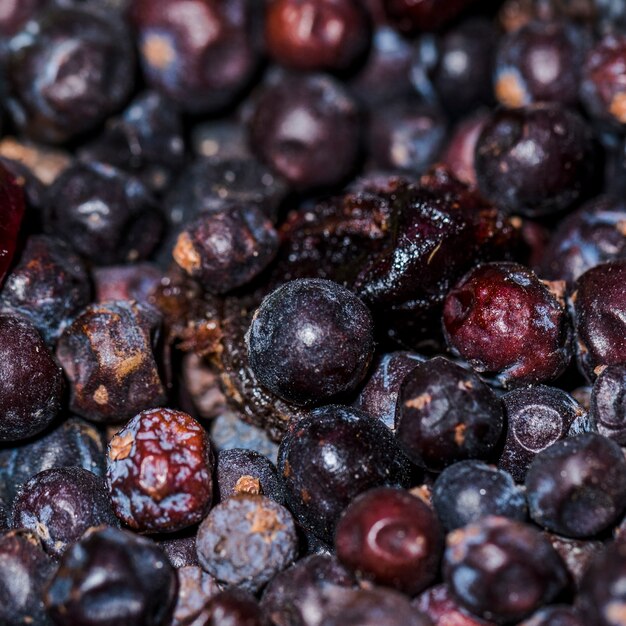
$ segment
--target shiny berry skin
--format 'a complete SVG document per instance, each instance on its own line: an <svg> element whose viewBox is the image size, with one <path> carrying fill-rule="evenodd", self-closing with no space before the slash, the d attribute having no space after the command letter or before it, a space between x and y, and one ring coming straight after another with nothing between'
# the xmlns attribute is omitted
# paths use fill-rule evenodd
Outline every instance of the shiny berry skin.
<svg viewBox="0 0 626 626"><path fill-rule="evenodd" d="M519 624L519 626L585 626L582 618L574 608L563 605L557 605L545 608L538 611L530 617Z"/></svg>
<svg viewBox="0 0 626 626"><path fill-rule="evenodd" d="M112 626L117 623L129 626L161 626L169 620L173 612L178 584L175 571L168 562L164 553L150 540L127 531L111 528L103 528L90 531L66 551L61 560L59 568L46 589L44 600L49 614L58 626Z"/></svg>
<svg viewBox="0 0 626 626"><path fill-rule="evenodd" d="M59 557L91 527L104 525L117 526L118 522L112 511L105 480L80 467L50 468L34 476L22 486L13 503L11 516L13 528L26 528L38 536L47 552L55 557Z"/></svg>
<svg viewBox="0 0 626 626"><path fill-rule="evenodd" d="M158 341L160 319L155 309L135 302L122 300L87 306L65 330L57 343L56 355L65 372L70 388L70 410L92 421L108 424L116 424L123 422L142 410L166 403L165 389L160 377L154 352Z"/></svg>
<svg viewBox="0 0 626 626"><path fill-rule="evenodd" d="M330 406L313 410L310 415L292 423L279 448L278 469L285 486L287 504L299 523L322 539L332 541L335 526L343 510L357 495L374 487L405 485L409 476L410 464L395 442L391 433L380 421L354 409L338 406Z"/></svg>
<svg viewBox="0 0 626 626"><path fill-rule="evenodd" d="M503 420L501 404L494 393L476 374L459 366L444 357L435 357L412 370L405 378L401 386L396 405L396 436L397 440L411 460L421 467L437 472L454 462L470 458L487 458L492 455L503 431Z"/></svg>
<svg viewBox="0 0 626 626"><path fill-rule="evenodd" d="M9 315L0 315L0 381L0 405L3 409L0 418L0 441L13 441L27 438L39 433L52 423L61 407L62 394L64 385L61 371L39 333L31 323L20 317Z"/></svg>
<svg viewBox="0 0 626 626"><path fill-rule="evenodd" d="M498 466L510 473L517 482L524 482L528 467L537 453L571 434L571 429L576 421L584 417L585 410L567 393L558 388L541 385L536 385L513 390L505 394L502 398L507 424L506 438L498 460Z"/></svg>
<svg viewBox="0 0 626 626"><path fill-rule="evenodd" d="M207 621L202 623L206 626L266 626L266 621L256 600L252 594L242 589L234 588L230 588L217 593L209 602L207 608L207 612L209 616Z"/></svg>
<svg viewBox="0 0 626 626"><path fill-rule="evenodd" d="M580 115L555 103L539 103L520 109L495 111L483 129L476 145L475 164L479 189L494 205L509 213L519 213L529 217L547 215L571 208L577 202L584 199L593 191L594 159L594 150L590 128Z"/></svg>
<svg viewBox="0 0 626 626"><path fill-rule="evenodd" d="M171 626L197 626L207 623L209 616L208 606L212 598L218 594L221 590L214 578L205 572L198 566L185 566L177 569L178 593L176 604L172 618Z"/></svg>
<svg viewBox="0 0 626 626"><path fill-rule="evenodd" d="M432 504L445 530L450 531L474 522L489 515L497 515L524 522L527 517L527 506L523 490L516 485L510 474L480 461L468 460L456 463L445 469L437 478L432 488Z"/></svg>
<svg viewBox="0 0 626 626"><path fill-rule="evenodd" d="M530 515L535 522L554 532L570 537L581 538L594 536L616 522L626 506L626 461L618 445L596 433L587 433L560 441L538 453L528 470L525 482Z"/></svg>
<svg viewBox="0 0 626 626"><path fill-rule="evenodd" d="M351 292L333 281L318 279L298 279L284 284L266 297L254 314L246 339L250 366L261 383L271 391L289 402L300 405L319 404L339 394L352 390L365 376L373 355L373 322L367 307Z"/></svg>
<svg viewBox="0 0 626 626"><path fill-rule="evenodd" d="M137 40L144 77L148 85L176 103L178 107L192 113L205 113L217 111L232 102L247 85L257 66L258 35L255 31L255 4L246 0L234 0L224 3L217 0L191 0L182 4L177 0L137 0L132 7L132 20L137 32Z"/></svg>
<svg viewBox="0 0 626 626"><path fill-rule="evenodd" d="M412 33L425 31L429 32L439 30L453 20L477 0L447 0L444 4L436 0L383 0L384 5L388 16L394 25L403 32Z"/></svg>
<svg viewBox="0 0 626 626"><path fill-rule="evenodd" d="M287 509L269 498L259 495L243 494L226 499L212 509L199 527L196 542L200 566L221 583L239 587L252 593L257 592L279 572L291 564L297 556L297 538L294 520Z"/></svg>
<svg viewBox="0 0 626 626"><path fill-rule="evenodd" d="M567 572L560 558L540 531L530 525L496 516L490 516L448 534L443 568L445 580L457 601L472 613L497 623L508 623L520 620L555 598L568 582Z"/></svg>
<svg viewBox="0 0 626 626"><path fill-rule="evenodd" d="M443 533L435 514L424 502L402 489L382 487L360 494L344 511L337 525L335 536L336 553L341 562L367 580L397 589L409 595L414 595L432 583L436 575L443 548Z"/></svg>
<svg viewBox="0 0 626 626"><path fill-rule="evenodd" d="M268 4L265 20L266 40L270 55L278 62L291 68L307 71L333 71L346 70L362 57L369 47L370 35L370 26L367 12L358 0L271 0Z"/></svg>
<svg viewBox="0 0 626 626"><path fill-rule="evenodd" d="M10 95L8 103L15 124L33 138L41 141L60 143L95 128L107 117L123 106L132 89L135 65L135 58L129 31L125 23L111 11L106 12L93 6L51 7L42 13L11 40L7 57L7 73Z"/></svg>
<svg viewBox="0 0 626 626"><path fill-rule="evenodd" d="M626 259L598 265L581 275L575 284L571 300L577 344L577 356L580 369L591 382L600 372L603 366L626 363L626 295L624 288L626 277Z"/></svg>
<svg viewBox="0 0 626 626"><path fill-rule="evenodd" d="M461 607L459 605L452 596L447 585L441 584L431 587L412 600L412 605L432 620L433 624L445 626L448 622L452 626L495 626L494 622L487 622L471 614Z"/></svg>
<svg viewBox="0 0 626 626"><path fill-rule="evenodd" d="M622 446L626 445L626 365L612 365L605 368L600 374L594 383L590 401L590 419L599 433Z"/></svg>
<svg viewBox="0 0 626 626"><path fill-rule="evenodd" d="M113 437L109 444L107 459L107 477L113 508L117 516L130 527L145 532L173 532L192 525L202 520L208 512L212 501L214 460L208 435L202 426L187 414L169 409L153 409L141 412Z"/></svg>
<svg viewBox="0 0 626 626"><path fill-rule="evenodd" d="M314 74L306 76L282 76L268 84L258 98L250 123L250 141L255 154L265 163L297 189L303 191L340 183L354 171L360 151L361 137L361 127L358 107L342 84L327 76ZM328 167L329 162L333 162L333 167Z"/></svg>
<svg viewBox="0 0 626 626"><path fill-rule="evenodd" d="M570 359L570 322L563 305L532 271L525 267L514 263L487 263L469 272L448 294L444 303L443 320L447 343L451 350L465 359L478 371L492 373L505 385L542 382L555 378L564 371Z"/></svg>
<svg viewBox="0 0 626 626"><path fill-rule="evenodd" d="M24 193L16 178L5 166L0 164L0 280L0 285L10 267L17 243L21 224L25 210Z"/></svg>

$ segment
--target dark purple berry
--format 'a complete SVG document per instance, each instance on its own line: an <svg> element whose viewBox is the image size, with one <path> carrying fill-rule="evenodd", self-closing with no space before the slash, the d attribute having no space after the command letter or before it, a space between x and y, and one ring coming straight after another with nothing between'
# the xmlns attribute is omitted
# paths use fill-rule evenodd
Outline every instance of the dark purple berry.
<svg viewBox="0 0 626 626"><path fill-rule="evenodd" d="M126 265L105 266L92 268L92 278L94 285L94 301L101 304L116 300L135 301L143 305L151 305L154 301L153 297L163 278L163 272L153 264L145 262Z"/></svg>
<svg viewBox="0 0 626 626"><path fill-rule="evenodd" d="M157 535L153 535L152 537L166 555L169 561L174 568L178 569L195 566L199 566L196 548L196 527L190 529L186 529L178 533L173 533Z"/></svg>
<svg viewBox="0 0 626 626"><path fill-rule="evenodd" d="M210 431L213 444L218 451L236 448L243 448L255 451L271 460L276 460L278 447L276 443L270 439L265 430L244 422L234 413L225 412L213 420Z"/></svg>
<svg viewBox="0 0 626 626"><path fill-rule="evenodd" d="M526 620L519 624L519 626L585 626L581 616L571 607L563 605L557 605L545 608L538 611Z"/></svg>
<svg viewBox="0 0 626 626"><path fill-rule="evenodd" d="M10 267L17 244L20 228L25 211L25 205L24 192L17 179L4 165L0 164L0 285Z"/></svg>
<svg viewBox="0 0 626 626"><path fill-rule="evenodd" d="M605 367L596 380L592 390L590 402L590 418L599 433L622 446L626 445L626 365L614 365Z"/></svg>
<svg viewBox="0 0 626 626"><path fill-rule="evenodd" d="M432 620L433 624L440 626L446 626L448 623L451 626L495 626L494 622L487 622L471 614L461 607L452 596L447 585L443 584L439 584L430 588L423 592L412 601L412 605Z"/></svg>
<svg viewBox="0 0 626 626"><path fill-rule="evenodd" d="M453 20L467 8L471 6L477 0L448 0L444 3L434 0L382 0L388 16L399 30L409 33L425 31L429 32L439 30Z"/></svg>
<svg viewBox="0 0 626 626"><path fill-rule="evenodd" d="M214 578L197 566L185 566L177 569L178 587L178 595L170 626L198 626L210 624L209 618L210 614L209 605L213 597L220 593L220 588Z"/></svg>
<svg viewBox="0 0 626 626"><path fill-rule="evenodd" d="M256 600L252 594L242 589L232 588L224 590L212 597L208 604L207 608L208 620L201 623L205 626L266 626L266 622L261 610Z"/></svg>
<svg viewBox="0 0 626 626"><path fill-rule="evenodd" d="M561 536L547 531L545 534L556 551L563 561L576 588L578 588L587 569L593 558L604 549L605 542L600 539L596 540L586 539L574 539Z"/></svg>

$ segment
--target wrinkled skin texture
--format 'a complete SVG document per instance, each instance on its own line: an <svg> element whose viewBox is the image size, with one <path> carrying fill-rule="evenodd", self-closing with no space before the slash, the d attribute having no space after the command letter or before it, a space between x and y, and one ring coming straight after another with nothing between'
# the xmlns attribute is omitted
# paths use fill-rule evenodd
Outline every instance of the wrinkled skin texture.
<svg viewBox="0 0 626 626"><path fill-rule="evenodd" d="M626 444L626 365L615 365L607 366L595 381L591 395L590 406L590 414L591 420L600 434L614 441L622 446Z"/></svg>

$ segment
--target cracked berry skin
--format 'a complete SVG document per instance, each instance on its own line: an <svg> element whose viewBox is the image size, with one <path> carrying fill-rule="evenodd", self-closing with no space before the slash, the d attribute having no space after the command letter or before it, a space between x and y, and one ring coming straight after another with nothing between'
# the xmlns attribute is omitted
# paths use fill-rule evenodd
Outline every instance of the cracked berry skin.
<svg viewBox="0 0 626 626"><path fill-rule="evenodd" d="M476 144L475 163L478 185L482 194L496 206L508 213L518 213L528 217L549 215L568 209L591 193L594 187L594 149L590 128L579 114L556 103L540 103L513 110L497 110L485 125Z"/></svg>
<svg viewBox="0 0 626 626"><path fill-rule="evenodd" d="M130 34L124 21L111 11L106 11L92 6L51 7L40 14L9 42L6 68L10 95L8 105L15 123L20 129L34 139L48 143L60 143L94 129L107 117L123 106L131 92L134 80L135 58Z"/></svg>
<svg viewBox="0 0 626 626"><path fill-rule="evenodd" d="M255 594L277 574L291 564L297 556L298 542L295 523L291 514L285 507L262 495L241 494L225 500L213 508L198 528L196 543L200 565L221 583L238 587Z"/></svg>
<svg viewBox="0 0 626 626"><path fill-rule="evenodd" d="M44 597L45 604L49 614L58 626L116 626L122 624L126 626L161 626L170 619L174 608L178 584L175 571L168 562L166 556L151 540L123 530L112 528L100 528L88 532L63 555L58 569L47 588Z"/></svg>
<svg viewBox="0 0 626 626"><path fill-rule="evenodd" d="M538 524L553 532L569 537L579 538L592 537L617 522L626 505L626 460L617 444L596 433L587 433L565 439L539 452L530 466L526 477L525 484L530 516Z"/></svg>
<svg viewBox="0 0 626 626"><path fill-rule="evenodd" d="M519 624L519 626L585 626L581 616L574 608L564 605L556 605L541 609L535 613L530 617Z"/></svg>
<svg viewBox="0 0 626 626"><path fill-rule="evenodd" d="M413 462L432 471L440 471L445 467L458 461L470 458L488 458L493 454L503 431L502 407L494 392L473 372L463 368L443 357L435 357L412 370L405 378L401 386L396 405L396 439Z"/></svg>
<svg viewBox="0 0 626 626"><path fill-rule="evenodd" d="M432 504L446 531L455 530L489 515L497 515L524 522L527 517L527 507L524 491L516 485L511 475L504 471L480 461L468 460L456 463L445 469L437 478L432 488Z"/></svg>
<svg viewBox="0 0 626 626"><path fill-rule="evenodd" d="M433 624L445 626L448 622L451 626L495 626L494 622L487 622L469 613L458 604L452 596L448 586L444 584L441 584L431 587L412 600L412 605L432 620Z"/></svg>
<svg viewBox="0 0 626 626"><path fill-rule="evenodd" d="M399 488L381 487L361 494L345 509L337 525L335 536L335 549L340 561L363 578L385 586L390 586L411 596L417 594L433 582L437 574L443 547L443 531L433 510L418 498Z"/></svg>
<svg viewBox="0 0 626 626"><path fill-rule="evenodd" d="M178 595L172 621L170 626L199 626L207 624L209 613L208 605L213 597L219 594L221 590L214 578L205 572L198 566L185 566L177 569L178 587Z"/></svg>
<svg viewBox="0 0 626 626"><path fill-rule="evenodd" d="M22 486L13 504L11 516L13 528L25 528L37 535L46 551L54 557L60 557L67 548L78 540L91 527L104 525L117 526L118 522L112 511L105 480L80 467L65 467L46 470L34 476Z"/></svg>
<svg viewBox="0 0 626 626"><path fill-rule="evenodd" d="M392 433L378 420L356 409L334 405L317 409L303 418L291 422L288 431L280 444L278 456L278 469L285 487L287 505L299 523L321 539L331 543L336 524L343 510L360 493L379 486L405 486L411 471L411 465L394 440Z"/></svg>
<svg viewBox="0 0 626 626"><path fill-rule="evenodd" d="M591 394L590 405L590 417L598 433L616 442L621 446L626 445L626 365L612 365L605 368L600 374L594 383Z"/></svg>
<svg viewBox="0 0 626 626"><path fill-rule="evenodd" d="M278 63L294 69L305 71L339 71L348 69L366 53L369 47L371 32L367 11L358 0L273 0L268 4L265 21L265 35L269 53Z"/></svg>
<svg viewBox="0 0 626 626"><path fill-rule="evenodd" d="M208 435L202 426L187 414L180 411L162 408L144 411L136 416L112 438L109 444L107 459L107 477L114 513L128 526L141 532L174 532L200 522L209 511L212 501L214 460Z"/></svg>
<svg viewBox="0 0 626 626"><path fill-rule="evenodd" d="M20 317L5 314L0 316L0 384L0 406L3 407L0 422L0 441L14 441L28 438L45 430L52 422L61 408L63 385L62 371L58 366L40 334L31 323Z"/></svg>
<svg viewBox="0 0 626 626"><path fill-rule="evenodd" d="M477 0L449 0L444 3L433 0L421 0L417 2L413 0L382 0L389 19L396 28L405 33L428 32L440 30L457 17L466 9L472 5Z"/></svg>
<svg viewBox="0 0 626 626"><path fill-rule="evenodd" d="M267 626L266 620L255 597L250 593L242 589L230 588L222 591L215 595L210 601L207 608L208 618L206 622L202 622L202 626Z"/></svg>
<svg viewBox="0 0 626 626"><path fill-rule="evenodd" d="M577 345L577 354L579 369L592 382L604 366L626 363L626 296L624 289L626 278L626 259L599 265L585 272L576 282L570 301L572 306Z"/></svg>
<svg viewBox="0 0 626 626"><path fill-rule="evenodd" d="M568 583L568 575L563 563L545 536L534 527L523 523L496 516L489 516L477 522L456 530L448 534L443 568L444 578L456 600L466 609L476 615L500 624L519 621L537 609L551 602Z"/></svg>
<svg viewBox="0 0 626 626"><path fill-rule="evenodd" d="M557 388L540 385L534 385L510 391L502 397L507 427L505 440L498 461L498 466L510 473L519 484L524 481L528 467L538 452L569 436L574 423L584 417L585 411L571 395Z"/></svg>
<svg viewBox="0 0 626 626"><path fill-rule="evenodd" d="M363 380L373 356L374 344L372 318L366 306L350 291L334 282L322 279L298 279L284 284L265 298L253 316L246 338L250 366L260 382L272 392L289 402L299 405L320 404L338 395L352 390Z"/></svg>
<svg viewBox="0 0 626 626"><path fill-rule="evenodd" d="M541 382L554 379L564 371L570 359L570 323L564 307L548 288L530 269L515 263L487 263L467 273L446 296L443 313L444 330L448 345L452 352L467 360L477 372L491 372L504 386Z"/></svg>
<svg viewBox="0 0 626 626"><path fill-rule="evenodd" d="M228 204L219 210L201 215L185 226L178 236L173 252L173 257L177 264L200 283L205 290L215 294L222 294L248 283L265 269L277 254L279 246L279 238L274 226L259 207L252 205Z"/></svg>

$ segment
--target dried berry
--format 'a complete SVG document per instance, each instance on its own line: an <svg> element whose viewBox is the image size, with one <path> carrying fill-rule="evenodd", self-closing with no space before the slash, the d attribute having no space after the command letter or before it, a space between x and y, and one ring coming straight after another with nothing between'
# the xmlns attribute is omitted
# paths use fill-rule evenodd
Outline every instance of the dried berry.
<svg viewBox="0 0 626 626"><path fill-rule="evenodd" d="M432 587L425 591L412 601L413 606L414 606L433 621L433 624L444 626L448 623L452 626L495 626L494 622L487 622L471 614L461 607L451 595L449 588L446 584L441 584Z"/></svg>
<svg viewBox="0 0 626 626"><path fill-rule="evenodd" d="M16 178L5 166L0 164L0 257L0 285L9 268L17 245L20 227L25 210L24 193Z"/></svg>
<svg viewBox="0 0 626 626"><path fill-rule="evenodd" d="M177 569L194 566L199 566L196 548L196 528L191 526L191 529L186 529L178 533L171 533L151 536L154 540L167 556L172 566Z"/></svg>
<svg viewBox="0 0 626 626"><path fill-rule="evenodd" d="M382 0L388 16L401 31L410 33L422 31L437 31L453 20L476 0L449 0L442 4L436 0L424 0L417 2L413 0Z"/></svg>
<svg viewBox="0 0 626 626"><path fill-rule="evenodd" d="M208 626L266 626L266 622L261 610L256 600L252 594L242 589L233 588L224 590L213 597L209 603L208 608L209 617L207 621L202 623Z"/></svg>
<svg viewBox="0 0 626 626"><path fill-rule="evenodd" d="M178 594L176 604L172 618L171 626L198 626L210 624L209 620L211 613L209 609L209 605L213 597L220 593L220 588L214 578L197 566L186 566L177 569L178 587Z"/></svg>
<svg viewBox="0 0 626 626"><path fill-rule="evenodd" d="M573 608L565 605L561 606L557 605L545 608L538 611L526 620L519 624L519 626L584 626L582 618L577 611Z"/></svg>
<svg viewBox="0 0 626 626"><path fill-rule="evenodd" d="M605 367L596 380L591 393L590 406L590 417L598 432L622 446L626 444L626 365L614 365Z"/></svg>

